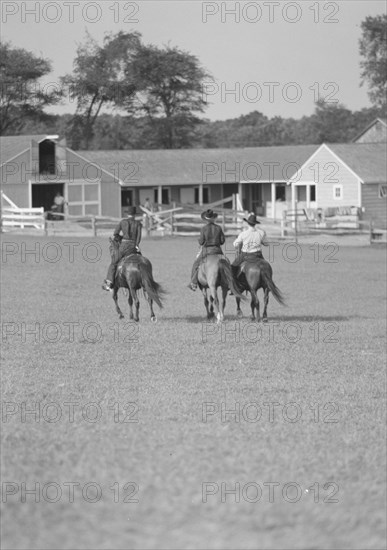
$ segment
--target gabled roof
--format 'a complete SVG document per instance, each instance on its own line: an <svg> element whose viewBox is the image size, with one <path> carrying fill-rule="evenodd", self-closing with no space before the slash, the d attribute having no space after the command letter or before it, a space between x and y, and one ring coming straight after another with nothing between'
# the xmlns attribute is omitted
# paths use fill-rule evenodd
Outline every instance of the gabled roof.
<svg viewBox="0 0 387 550"><path fill-rule="evenodd" d="M194 149L160 150L96 151L78 151L81 156L98 165L105 171L116 174L122 185L131 187L187 184L197 185L201 183L232 183L242 181L286 181L317 149L319 145L299 145L295 146L282 146L223 149Z"/></svg>
<svg viewBox="0 0 387 550"><path fill-rule="evenodd" d="M364 183L387 183L387 149L385 143L351 143L349 144L327 144L327 147L331 150L355 172Z"/></svg>
<svg viewBox="0 0 387 550"><path fill-rule="evenodd" d="M33 140L39 143L46 139L53 138L58 138L58 136L52 136L44 134L45 135L36 135L4 136L0 136L0 163L3 164L7 162L30 148L32 140Z"/></svg>
<svg viewBox="0 0 387 550"><path fill-rule="evenodd" d="M385 119L381 118L376 118L353 139L352 142L356 142L357 140L367 132L375 125L379 123L380 124L383 126L387 127L387 122Z"/></svg>

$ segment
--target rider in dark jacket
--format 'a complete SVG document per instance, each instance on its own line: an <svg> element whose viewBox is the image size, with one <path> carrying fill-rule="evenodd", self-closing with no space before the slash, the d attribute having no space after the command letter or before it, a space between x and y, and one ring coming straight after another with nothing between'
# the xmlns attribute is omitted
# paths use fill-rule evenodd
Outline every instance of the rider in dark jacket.
<svg viewBox="0 0 387 550"><path fill-rule="evenodd" d="M199 238L199 243L202 247L196 258L192 268L191 281L187 287L194 291L197 289L198 279L198 273L200 264L207 255L219 254L223 254L221 247L225 242L225 237L222 228L218 225L214 223L217 216L211 209L201 214L201 218L208 223L202 227Z"/></svg>
<svg viewBox="0 0 387 550"><path fill-rule="evenodd" d="M135 220L136 208L134 207L129 207L128 212L128 217L121 220L114 230L114 239L117 241L121 240L118 252L114 258L112 256L112 261L109 267L106 280L104 282L103 289L108 291L112 289L117 265L122 258L131 254L139 253L138 245L141 241L142 231L142 227L141 223ZM120 234L122 231L122 240Z"/></svg>

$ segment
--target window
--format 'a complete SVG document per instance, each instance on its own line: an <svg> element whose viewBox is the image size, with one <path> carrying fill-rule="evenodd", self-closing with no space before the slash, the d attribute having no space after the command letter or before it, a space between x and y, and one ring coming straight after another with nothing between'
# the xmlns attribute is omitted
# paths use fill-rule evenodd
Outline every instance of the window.
<svg viewBox="0 0 387 550"><path fill-rule="evenodd" d="M333 196L334 200L341 200L343 197L343 189L341 185L337 185L333 186Z"/></svg>
<svg viewBox="0 0 387 550"><path fill-rule="evenodd" d="M286 188L285 184L277 184L276 187L275 191L275 195L276 201L285 201L286 199Z"/></svg>
<svg viewBox="0 0 387 550"><path fill-rule="evenodd" d="M209 197L209 188L207 187L203 187L203 204L207 204L210 202ZM195 195L194 200L195 204L199 204L199 187L195 187Z"/></svg>
<svg viewBox="0 0 387 550"><path fill-rule="evenodd" d="M169 203L170 205L170 188L168 187L163 187L162 190L162 204L168 205ZM158 189L156 188L154 188L154 203L157 204L158 204Z"/></svg>
<svg viewBox="0 0 387 550"><path fill-rule="evenodd" d="M316 187L315 185L311 185L310 188L310 200L311 202L315 202L316 200Z"/></svg>
<svg viewBox="0 0 387 550"><path fill-rule="evenodd" d="M379 198L384 199L386 199L387 197L387 184L382 184L384 185L379 185Z"/></svg>

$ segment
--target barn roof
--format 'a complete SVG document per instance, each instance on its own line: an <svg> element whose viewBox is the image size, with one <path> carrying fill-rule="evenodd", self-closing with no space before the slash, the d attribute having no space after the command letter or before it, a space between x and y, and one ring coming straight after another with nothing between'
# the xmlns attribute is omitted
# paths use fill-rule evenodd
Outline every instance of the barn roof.
<svg viewBox="0 0 387 550"><path fill-rule="evenodd" d="M96 151L78 151L84 158L98 165L106 171L115 174L123 185L134 187L164 185L183 185L205 183L235 183L241 181L286 181L317 149L319 145L298 145L292 146L258 147L226 149L194 149L160 150Z"/></svg>
<svg viewBox="0 0 387 550"><path fill-rule="evenodd" d="M0 152L1 164L7 162L18 155L29 149L33 140L39 143L44 140L50 138L58 138L58 136L50 136L46 134L42 134L38 135L30 135L8 136L0 136Z"/></svg>
<svg viewBox="0 0 387 550"><path fill-rule="evenodd" d="M354 171L364 183L387 183L387 152L385 143L351 143L349 144L327 144L327 147L332 151Z"/></svg>
<svg viewBox="0 0 387 550"><path fill-rule="evenodd" d="M374 125L379 124L380 124L387 127L387 123L386 119L380 117L375 119L357 135L354 137L352 141L355 142L373 127Z"/></svg>

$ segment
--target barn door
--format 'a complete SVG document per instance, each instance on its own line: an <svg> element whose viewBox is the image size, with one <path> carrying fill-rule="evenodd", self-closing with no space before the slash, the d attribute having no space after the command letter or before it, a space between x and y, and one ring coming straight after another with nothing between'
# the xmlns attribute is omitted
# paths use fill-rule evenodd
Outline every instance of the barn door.
<svg viewBox="0 0 387 550"><path fill-rule="evenodd" d="M100 181L96 182L86 182L82 180L75 180L67 183L67 192L66 201L68 205L68 214L71 216L87 216L100 215L101 209L101 204Z"/></svg>

